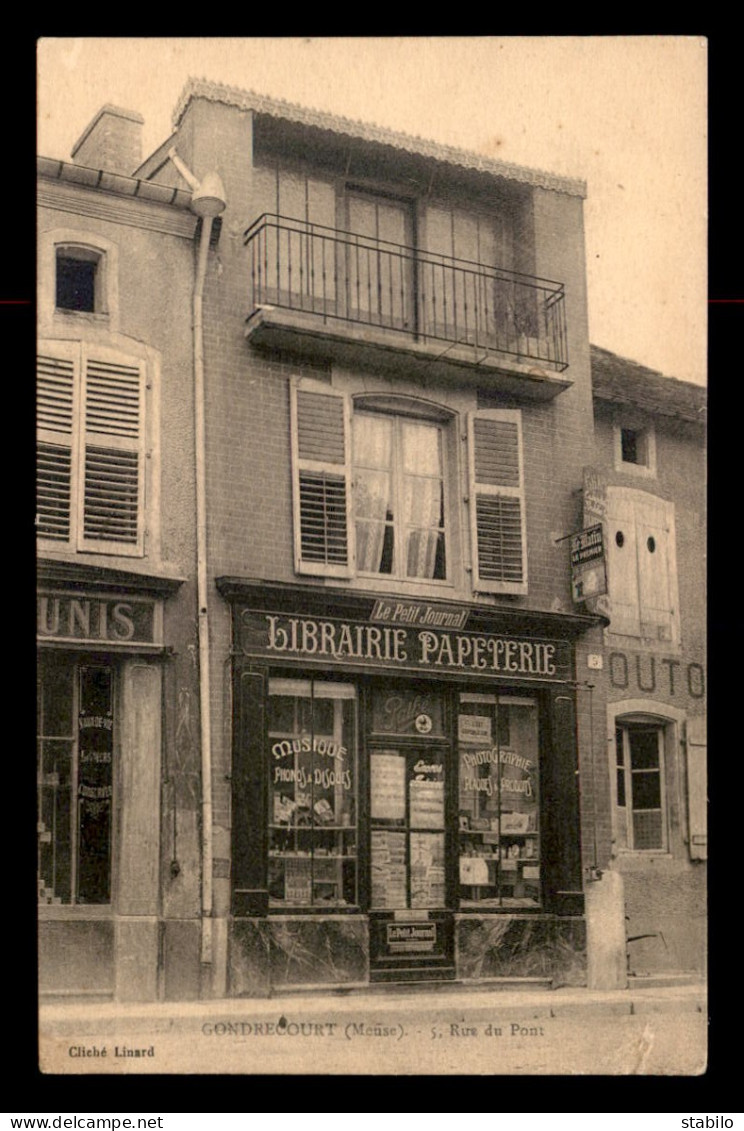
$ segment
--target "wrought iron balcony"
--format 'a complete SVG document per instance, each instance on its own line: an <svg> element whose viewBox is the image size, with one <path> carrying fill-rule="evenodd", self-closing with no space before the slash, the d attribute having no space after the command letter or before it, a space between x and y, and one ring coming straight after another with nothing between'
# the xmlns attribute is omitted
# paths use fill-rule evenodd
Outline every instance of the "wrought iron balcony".
<svg viewBox="0 0 744 1131"><path fill-rule="evenodd" d="M250 264L250 307L248 320L266 308L289 312L323 325L377 331L402 344L413 343L436 348L434 354L466 349L471 364L482 365L484 359L514 365L515 371L531 366L563 373L568 364L563 284L441 254L276 215L264 214L244 233Z"/></svg>

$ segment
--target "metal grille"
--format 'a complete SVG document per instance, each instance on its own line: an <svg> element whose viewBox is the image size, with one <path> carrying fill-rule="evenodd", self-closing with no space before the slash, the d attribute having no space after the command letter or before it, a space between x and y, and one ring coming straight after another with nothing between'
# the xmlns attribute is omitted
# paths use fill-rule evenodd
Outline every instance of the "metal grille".
<svg viewBox="0 0 744 1131"><path fill-rule="evenodd" d="M323 321L334 320L386 329L391 334L412 337L420 341L433 340L506 354L563 372L568 364L564 284L533 276L275 214L263 214L245 233L250 273L250 313L266 305L289 309Z"/></svg>
<svg viewBox="0 0 744 1131"><path fill-rule="evenodd" d="M663 845L662 824L662 814L660 810L633 811L633 847L638 850L649 849L661 849Z"/></svg>

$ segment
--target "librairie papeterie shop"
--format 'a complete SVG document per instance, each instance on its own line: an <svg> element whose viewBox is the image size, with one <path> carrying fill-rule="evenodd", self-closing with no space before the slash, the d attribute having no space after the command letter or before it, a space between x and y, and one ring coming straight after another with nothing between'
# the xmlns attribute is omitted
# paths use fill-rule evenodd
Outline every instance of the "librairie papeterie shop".
<svg viewBox="0 0 744 1131"><path fill-rule="evenodd" d="M574 638L594 622L588 617L489 610L471 606L258 586L223 577L217 585L233 607L233 723L230 991L251 994L286 985L557 976L561 961L580 961L584 943L577 770Z"/></svg>

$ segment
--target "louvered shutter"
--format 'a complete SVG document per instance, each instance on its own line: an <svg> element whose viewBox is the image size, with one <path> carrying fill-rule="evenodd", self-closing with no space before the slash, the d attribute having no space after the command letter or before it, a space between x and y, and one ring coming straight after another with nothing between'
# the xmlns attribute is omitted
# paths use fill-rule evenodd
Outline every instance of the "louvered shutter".
<svg viewBox="0 0 744 1131"><path fill-rule="evenodd" d="M689 837L689 850L691 859L707 860L707 776L706 757L707 753L706 720L703 716L688 719L686 730Z"/></svg>
<svg viewBox="0 0 744 1131"><path fill-rule="evenodd" d="M96 549L102 552L138 554L143 552L144 454L144 365L135 359L126 359L97 347L83 347L83 370L81 412L82 459L78 488L79 521L78 526L78 548Z"/></svg>
<svg viewBox="0 0 744 1131"><path fill-rule="evenodd" d="M295 552L296 572L318 575L342 577L351 577L353 561L350 509L351 487L349 449L348 404L343 395L315 384L311 387L295 382L291 387Z"/></svg>
<svg viewBox="0 0 744 1131"><path fill-rule="evenodd" d="M527 593L527 564L521 414L518 410L484 410L470 415L469 469L470 473L470 507L473 554L474 590L484 592Z"/></svg>
<svg viewBox="0 0 744 1131"><path fill-rule="evenodd" d="M76 343L54 342L54 348L40 350L37 362L37 533L40 538L69 543L74 527L74 469L76 464L77 396L80 362L80 348Z"/></svg>

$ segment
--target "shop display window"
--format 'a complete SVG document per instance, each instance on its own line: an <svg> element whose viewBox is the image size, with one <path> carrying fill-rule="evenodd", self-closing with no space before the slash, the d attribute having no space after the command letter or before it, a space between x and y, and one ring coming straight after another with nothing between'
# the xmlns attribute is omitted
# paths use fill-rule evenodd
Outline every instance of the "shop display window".
<svg viewBox="0 0 744 1131"><path fill-rule="evenodd" d="M353 685L328 681L273 678L269 682L268 712L269 774L269 890L271 907L349 907L357 905L357 695Z"/></svg>
<svg viewBox="0 0 744 1131"><path fill-rule="evenodd" d="M539 772L538 713L536 700L524 697L462 692L459 696L458 727L459 766L459 878L460 906L464 908L509 907L536 907L540 905L541 874L539 813Z"/></svg>
<svg viewBox="0 0 744 1131"><path fill-rule="evenodd" d="M104 665L78 664L51 656L42 660L39 665L37 782L38 894L42 904L108 904L111 897L111 859L114 721L112 668Z"/></svg>

